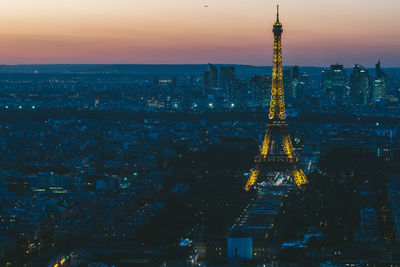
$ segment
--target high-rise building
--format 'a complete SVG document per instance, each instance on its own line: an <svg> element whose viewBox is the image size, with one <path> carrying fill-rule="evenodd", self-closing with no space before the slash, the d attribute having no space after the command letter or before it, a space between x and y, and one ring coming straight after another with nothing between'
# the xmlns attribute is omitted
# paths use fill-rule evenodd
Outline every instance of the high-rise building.
<svg viewBox="0 0 400 267"><path fill-rule="evenodd" d="M348 95L347 90L347 76L346 72L343 67L343 65L335 64L330 66L330 68L322 71L322 90L329 105L338 105L345 103Z"/></svg>
<svg viewBox="0 0 400 267"><path fill-rule="evenodd" d="M293 66L291 72L291 77L290 90L288 90L289 94L289 98L293 104L299 104L303 103L305 95L306 85L308 81L308 77L307 73L301 73L301 75L300 76L300 71L298 66Z"/></svg>
<svg viewBox="0 0 400 267"><path fill-rule="evenodd" d="M219 87L218 86L218 72L217 67L216 67L213 65L209 63L208 66L209 66L210 78L211 88Z"/></svg>
<svg viewBox="0 0 400 267"><path fill-rule="evenodd" d="M305 101L305 97L308 83L308 79L309 77L307 73L306 72L302 72L300 76L300 77L299 81L295 80L293 80L297 82L294 85L293 83L292 93L293 103L297 104L301 104Z"/></svg>
<svg viewBox="0 0 400 267"><path fill-rule="evenodd" d="M271 87L272 80L270 76L264 75L253 75L252 78L251 83L251 87L253 96L253 100L259 105L265 107L269 105L269 103Z"/></svg>
<svg viewBox="0 0 400 267"><path fill-rule="evenodd" d="M292 74L291 78L292 76L292 80L300 80L300 74L299 67L297 66L293 66L292 69L291 74Z"/></svg>
<svg viewBox="0 0 400 267"><path fill-rule="evenodd" d="M291 79L291 69L283 69L283 80L284 88L286 89L290 87Z"/></svg>
<svg viewBox="0 0 400 267"><path fill-rule="evenodd" d="M205 73L204 71L203 80L203 97L208 95L210 91L210 72L206 71Z"/></svg>
<svg viewBox="0 0 400 267"><path fill-rule="evenodd" d="M368 71L358 64L357 64L353 66L353 71L351 75L351 88L350 95L352 100L355 104L364 106L370 103L370 80Z"/></svg>
<svg viewBox="0 0 400 267"><path fill-rule="evenodd" d="M292 103L292 87L291 89L292 83L291 85L292 77L291 79L292 73L291 75L292 71L291 69L283 69L283 84L285 91L287 103L290 104Z"/></svg>
<svg viewBox="0 0 400 267"><path fill-rule="evenodd" d="M230 82L229 85L226 90L227 96L227 104L232 107L235 106L242 105L245 99L244 95L246 90L246 84L242 81L238 79Z"/></svg>
<svg viewBox="0 0 400 267"><path fill-rule="evenodd" d="M228 87L230 82L233 82L231 81L235 80L235 67L231 66L221 66L220 69L220 87L224 88L224 89Z"/></svg>
<svg viewBox="0 0 400 267"><path fill-rule="evenodd" d="M382 72L381 67L381 65L380 60L376 63L375 68L375 79L379 79L383 77L381 76L386 76L386 74Z"/></svg>
<svg viewBox="0 0 400 267"><path fill-rule="evenodd" d="M293 66L291 70L291 79L290 88L291 88L290 92L289 99L291 98L293 101L291 102L298 102L296 101L295 101L298 94L299 89L300 85L300 76L299 67L297 66Z"/></svg>
<svg viewBox="0 0 400 267"><path fill-rule="evenodd" d="M300 77L300 81L306 84L307 85L309 80L309 76L306 72L302 72Z"/></svg>
<svg viewBox="0 0 400 267"><path fill-rule="evenodd" d="M373 97L372 97L374 101L380 101L385 100L388 98L387 91L387 84L385 80L381 79L376 79L378 80L374 80L373 87Z"/></svg>
<svg viewBox="0 0 400 267"><path fill-rule="evenodd" d="M388 98L388 79L387 75L381 70L380 60L376 65L375 72L375 79L373 85L372 97L374 101L378 101L385 100Z"/></svg>

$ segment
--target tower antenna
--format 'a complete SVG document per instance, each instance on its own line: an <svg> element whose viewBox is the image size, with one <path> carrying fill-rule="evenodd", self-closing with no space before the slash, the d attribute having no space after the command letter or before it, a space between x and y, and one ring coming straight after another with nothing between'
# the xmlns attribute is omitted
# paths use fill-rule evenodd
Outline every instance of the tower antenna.
<svg viewBox="0 0 400 267"><path fill-rule="evenodd" d="M279 22L279 5L277 5L277 22Z"/></svg>

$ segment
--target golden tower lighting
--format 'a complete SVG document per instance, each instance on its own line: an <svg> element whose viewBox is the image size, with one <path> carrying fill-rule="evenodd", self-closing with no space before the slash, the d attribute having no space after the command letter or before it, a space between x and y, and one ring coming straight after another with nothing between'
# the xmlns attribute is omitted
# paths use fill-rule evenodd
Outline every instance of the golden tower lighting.
<svg viewBox="0 0 400 267"><path fill-rule="evenodd" d="M273 26L274 41L273 52L272 81L270 106L265 137L259 154L255 159L256 166L246 184L245 190L249 190L255 183L259 177L267 172L276 171L288 172L292 180L300 187L308 182L306 177L303 171L297 167L298 159L294 153L293 148L286 121L283 81L282 60L282 55L281 36L283 31L282 26L279 20L279 6L277 6L277 19Z"/></svg>

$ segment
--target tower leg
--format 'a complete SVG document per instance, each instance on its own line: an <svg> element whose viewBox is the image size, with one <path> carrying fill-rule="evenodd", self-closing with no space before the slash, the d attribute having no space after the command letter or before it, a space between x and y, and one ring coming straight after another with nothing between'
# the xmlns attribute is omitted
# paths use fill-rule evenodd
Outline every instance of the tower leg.
<svg viewBox="0 0 400 267"><path fill-rule="evenodd" d="M302 169L297 168L297 166L295 166L291 172L292 176L292 178L296 184L299 188L305 184L309 183L308 182L306 177Z"/></svg>
<svg viewBox="0 0 400 267"><path fill-rule="evenodd" d="M262 146L261 151L261 156L265 158L268 155L269 151L269 147L271 139L271 132L269 128L267 126L266 132Z"/></svg>
<svg viewBox="0 0 400 267"><path fill-rule="evenodd" d="M252 186L254 185L257 180L260 173L260 172L257 167L252 171L251 175L248 180L246 184L245 189L247 191L249 191Z"/></svg>

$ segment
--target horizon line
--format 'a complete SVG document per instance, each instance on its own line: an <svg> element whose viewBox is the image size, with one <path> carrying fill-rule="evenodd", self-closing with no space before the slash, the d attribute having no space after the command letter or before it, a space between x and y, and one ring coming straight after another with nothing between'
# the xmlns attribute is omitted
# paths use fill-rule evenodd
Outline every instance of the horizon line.
<svg viewBox="0 0 400 267"><path fill-rule="evenodd" d="M0 64L0 67L13 67L36 66L92 66L96 65L111 66L160 66L187 66L206 65L210 64L215 65L234 65L238 66L261 67L272 67L272 65L254 65L250 64L230 63L36 63L34 64L30 63L28 64ZM344 66L344 68L352 68L357 64L365 68L375 68L375 66L367 66L355 63L350 67L340 63L333 63L325 66L299 65L295 64L291 65L282 65L285 67L291 67L295 66L307 68L328 68L332 65L338 64ZM382 69L395 68L400 68L400 66L391 66L387 67L381 67Z"/></svg>

